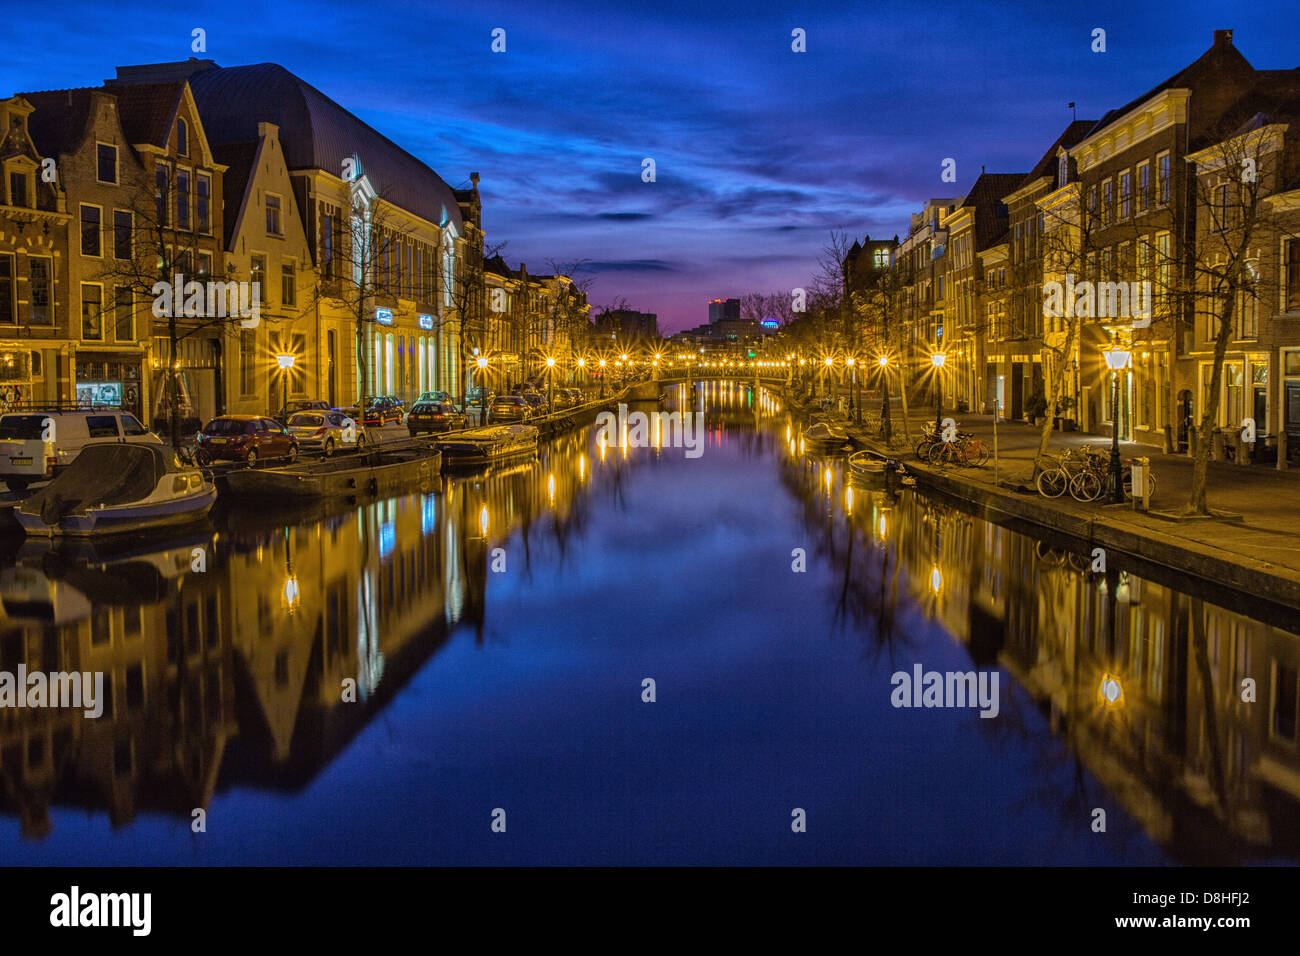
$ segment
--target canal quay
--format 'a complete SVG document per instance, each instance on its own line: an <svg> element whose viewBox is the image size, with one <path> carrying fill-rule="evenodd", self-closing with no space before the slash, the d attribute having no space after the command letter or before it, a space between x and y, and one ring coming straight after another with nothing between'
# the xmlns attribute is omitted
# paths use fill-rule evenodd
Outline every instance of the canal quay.
<svg viewBox="0 0 1300 956"><path fill-rule="evenodd" d="M621 425L593 424L545 438L530 459L439 479L434 488L323 505L244 507L221 500L202 529L127 547L48 548L7 537L0 552L1 670L95 670L107 675L103 715L93 720L71 710L6 709L0 716L0 848L16 864L1186 864L1295 863L1300 768L1293 692L1300 652L1286 609L1115 550L1099 572L1086 542L1020 521L993 522L961 497L898 480L856 482L844 457L819 457L802 441L808 418L792 413L782 390L751 379L666 384L663 402L628 403ZM659 411L699 415L694 449L660 424ZM971 674L969 699L932 685L929 674ZM1246 676L1257 680L1259 699L1245 703L1238 687Z"/></svg>

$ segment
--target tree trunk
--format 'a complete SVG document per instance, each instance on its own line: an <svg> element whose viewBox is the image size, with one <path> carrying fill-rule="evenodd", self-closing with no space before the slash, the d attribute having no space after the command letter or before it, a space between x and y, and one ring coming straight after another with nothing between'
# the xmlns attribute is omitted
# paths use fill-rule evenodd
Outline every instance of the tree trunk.
<svg viewBox="0 0 1300 956"><path fill-rule="evenodd" d="M1058 357L1052 349L1043 349L1044 357L1050 361L1056 357L1049 374L1044 377L1047 404L1044 413L1044 420L1041 427L1039 446L1036 454L1033 477L1036 479L1046 455L1050 442L1057 402L1064 389L1065 374L1068 367L1068 358L1071 353L1075 340L1078 322L1076 317L1068 327L1065 341Z"/></svg>
<svg viewBox="0 0 1300 956"><path fill-rule="evenodd" d="M170 355L168 365L169 428L171 435L171 441L173 448L179 447L179 388L177 362L178 339L174 315L169 322L169 337Z"/></svg>
<svg viewBox="0 0 1300 956"><path fill-rule="evenodd" d="M1209 398L1197 429L1197 440L1193 463L1192 486L1184 513L1207 516L1211 513L1207 501L1208 460L1211 448L1211 437L1218 412L1224 360L1232 329L1232 321L1235 304L1236 288L1230 288L1225 296L1224 314L1220 317L1216 337Z"/></svg>

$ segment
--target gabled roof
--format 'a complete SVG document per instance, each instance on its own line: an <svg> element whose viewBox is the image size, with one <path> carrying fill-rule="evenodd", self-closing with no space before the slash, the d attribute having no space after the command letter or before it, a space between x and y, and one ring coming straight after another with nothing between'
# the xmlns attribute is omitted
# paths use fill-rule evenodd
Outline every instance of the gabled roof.
<svg viewBox="0 0 1300 956"><path fill-rule="evenodd" d="M1256 72L1249 62L1233 45L1230 39L1223 40L1217 37L1214 45L1195 61L1138 97L1126 104L1105 114L1088 135L1099 132L1148 100L1169 89L1189 88L1194 89L1207 83L1220 84L1224 79L1233 78L1250 83Z"/></svg>
<svg viewBox="0 0 1300 956"><path fill-rule="evenodd" d="M276 123L287 163L291 170L319 169L341 178L344 160L355 156L360 162L360 171L384 200L436 224L452 223L461 231L462 215L454 192L432 169L291 72L274 63L222 68L208 61L193 60L186 63L157 65L157 75L187 73L209 144L244 143L258 139L258 122ZM130 80L149 76L149 68L119 68L119 80L113 82L113 90L137 88Z"/></svg>
<svg viewBox="0 0 1300 956"><path fill-rule="evenodd" d="M28 100L36 109L28 118L28 129L34 145L43 156L71 155L79 147L86 133L94 90L90 88L78 88L16 94Z"/></svg>
<svg viewBox="0 0 1300 956"><path fill-rule="evenodd" d="M165 149L178 110L185 85L183 81L136 85L114 85L109 88L117 96L119 117L125 134L132 145L145 143Z"/></svg>

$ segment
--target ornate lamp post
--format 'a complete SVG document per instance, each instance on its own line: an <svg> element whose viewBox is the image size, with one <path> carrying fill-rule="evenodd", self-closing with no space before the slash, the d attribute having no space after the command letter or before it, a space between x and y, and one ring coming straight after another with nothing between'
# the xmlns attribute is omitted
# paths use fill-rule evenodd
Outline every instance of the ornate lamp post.
<svg viewBox="0 0 1300 956"><path fill-rule="evenodd" d="M936 423L935 428L936 436L941 435L942 429L942 371L946 357L944 353L936 352L931 355L932 363L935 369L937 402L936 409Z"/></svg>
<svg viewBox="0 0 1300 956"><path fill-rule="evenodd" d="M890 407L889 386L887 377L889 360L887 356L881 355L878 360L880 369L883 396L881 434L886 443L890 443L892 439L892 426L890 416Z"/></svg>
<svg viewBox="0 0 1300 956"><path fill-rule="evenodd" d="M1111 403L1112 425L1112 439L1109 466L1110 480L1112 487L1111 501L1116 504L1123 503L1126 499L1122 486L1122 468L1118 444L1119 414L1119 373L1128 366L1131 358L1130 351L1117 346L1104 351L1106 362L1112 373L1112 396Z"/></svg>
<svg viewBox="0 0 1300 956"><path fill-rule="evenodd" d="M480 413L478 417L478 424L481 426L486 424L486 410L485 406L486 390L486 371L488 364L488 359L483 355L479 355L475 361L480 373L479 378L480 393L479 397Z"/></svg>
<svg viewBox="0 0 1300 956"><path fill-rule="evenodd" d="M282 412L287 420L287 382L289 373L295 364L295 357L293 354L283 353L276 356L277 363L281 371L282 387ZM281 423L287 425L287 421Z"/></svg>

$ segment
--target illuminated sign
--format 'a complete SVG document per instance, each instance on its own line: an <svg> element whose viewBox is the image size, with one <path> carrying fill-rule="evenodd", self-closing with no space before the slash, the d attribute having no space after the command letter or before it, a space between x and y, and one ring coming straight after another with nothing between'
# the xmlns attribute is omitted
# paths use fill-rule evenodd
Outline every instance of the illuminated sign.
<svg viewBox="0 0 1300 956"><path fill-rule="evenodd" d="M779 328L779 321L774 319L765 319L761 324L763 328L774 329Z"/></svg>
<svg viewBox="0 0 1300 956"><path fill-rule="evenodd" d="M391 309L381 308L376 308L375 313L375 322L386 325L392 325L393 321L393 313Z"/></svg>
<svg viewBox="0 0 1300 956"><path fill-rule="evenodd" d="M434 326L434 320L432 315L424 314L418 315L419 328L426 330L432 330Z"/></svg>

